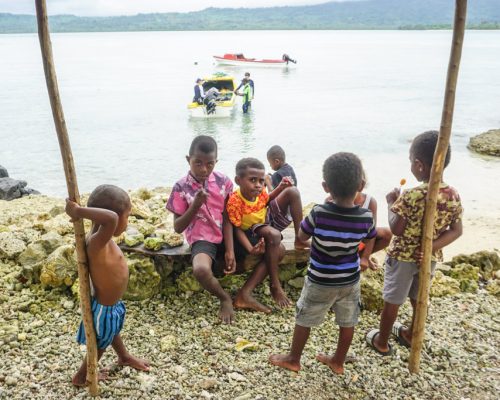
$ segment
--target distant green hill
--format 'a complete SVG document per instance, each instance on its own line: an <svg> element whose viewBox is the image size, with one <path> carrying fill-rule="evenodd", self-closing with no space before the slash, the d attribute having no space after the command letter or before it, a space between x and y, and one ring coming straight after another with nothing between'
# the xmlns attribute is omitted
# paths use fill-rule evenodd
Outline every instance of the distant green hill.
<svg viewBox="0 0 500 400"><path fill-rule="evenodd" d="M208 8L202 11L185 13L166 13L140 14L133 16L95 17L81 17L70 15L58 15L50 17L51 31L57 32L126 31L169 31L192 30L283 30L324 29L445 29L451 27L455 2L451 0L362 0L345 2L328 2L320 5L264 8ZM476 29L500 29L500 0L469 0L467 26ZM0 14L0 33L25 33L36 32L36 21L33 15Z"/></svg>

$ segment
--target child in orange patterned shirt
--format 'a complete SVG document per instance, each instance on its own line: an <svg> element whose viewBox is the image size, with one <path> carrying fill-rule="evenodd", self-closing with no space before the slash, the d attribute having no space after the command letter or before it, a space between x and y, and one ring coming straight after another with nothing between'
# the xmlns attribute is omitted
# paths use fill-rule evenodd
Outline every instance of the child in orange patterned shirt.
<svg viewBox="0 0 500 400"><path fill-rule="evenodd" d="M270 309L257 301L252 295L253 290L269 273L271 284L271 294L276 303L281 307L289 307L291 303L281 286L278 275L278 265L284 254L284 247L281 243L282 238L281 231L288 227L293 220L295 231L295 246L299 248L307 247L309 243L304 243L298 239L298 232L302 218L302 206L300 194L290 177L285 177L274 191L268 194L265 188L265 167L260 161L254 158L244 158L237 163L235 180L239 187L230 197L227 204L227 212L230 220L234 227L235 239L234 243L236 260L240 261L248 254L264 254L264 258L255 268L251 276L238 293L234 301L234 307L255 310L270 313Z"/></svg>

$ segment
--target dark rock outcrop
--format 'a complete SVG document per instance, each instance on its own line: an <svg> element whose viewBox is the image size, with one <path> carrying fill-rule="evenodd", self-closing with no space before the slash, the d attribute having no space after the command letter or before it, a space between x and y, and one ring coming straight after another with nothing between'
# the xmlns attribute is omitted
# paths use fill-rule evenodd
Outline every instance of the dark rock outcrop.
<svg viewBox="0 0 500 400"><path fill-rule="evenodd" d="M9 177L9 175L5 167L0 166L0 200L11 200L15 199L32 194L40 194L39 192L33 189L26 187L28 182L21 180L17 180Z"/></svg>

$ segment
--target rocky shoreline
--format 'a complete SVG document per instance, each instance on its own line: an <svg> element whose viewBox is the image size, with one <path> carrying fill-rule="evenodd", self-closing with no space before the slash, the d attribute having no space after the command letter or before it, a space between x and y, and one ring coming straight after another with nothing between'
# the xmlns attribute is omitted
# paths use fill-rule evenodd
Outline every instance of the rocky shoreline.
<svg viewBox="0 0 500 400"><path fill-rule="evenodd" d="M27 182L22 180L17 180L10 177L8 172L6 168L0 165L0 200L5 200L9 201L15 199L32 194L40 194L39 192L31 188L27 187Z"/></svg>
<svg viewBox="0 0 500 400"><path fill-rule="evenodd" d="M446 264L440 265L432 289L432 299L421 375L412 376L407 372L408 350L397 345L394 357L382 358L365 346L363 337L367 330L378 325L377 313L380 309L383 271L363 273L362 292L364 308L351 350L356 362L347 365L345 376L333 376L328 369L314 360L315 351L330 351L338 336L332 317L313 333L305 353L303 371L296 374L273 368L266 362L270 351L283 351L289 347L294 321L294 309L275 311L271 316L239 311L234 326L221 326L215 318L217 303L198 287L187 264L162 258L128 254L131 275L127 298L128 315L123 334L125 343L137 354L152 360L153 370L148 374L125 368L113 367L110 380L101 384L101 398L197 399L202 398L225 399L388 398L477 399L495 398L499 388L497 376L500 370L500 323L498 298L500 294L500 259L497 251L484 252L455 257ZM79 319L72 227L63 211L64 200L40 196L29 196L9 202L0 201L0 356L0 398L87 398L86 391L72 388L70 378L85 351L75 343L74 338ZM169 192L165 187L152 190L139 190L131 193L134 204L128 235L137 234L166 242L180 239L171 233L171 219L163 208ZM302 266L286 265L281 276L288 293L295 301L299 296L304 270ZM227 278L224 285L234 293L244 280L243 275ZM260 287L258 293L263 302L271 304L268 288ZM115 360L110 350L101 364L106 365ZM242 338L252 343L241 351ZM405 305L403 320L410 316Z"/></svg>

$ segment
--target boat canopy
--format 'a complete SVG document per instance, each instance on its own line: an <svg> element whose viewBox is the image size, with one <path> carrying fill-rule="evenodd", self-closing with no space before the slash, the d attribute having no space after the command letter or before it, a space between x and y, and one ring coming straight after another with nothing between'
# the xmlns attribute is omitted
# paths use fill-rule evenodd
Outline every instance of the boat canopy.
<svg viewBox="0 0 500 400"><path fill-rule="evenodd" d="M212 88L216 88L219 92L228 91L232 91L236 90L234 78L226 75L227 76L214 76L208 77L204 79L203 88L205 92Z"/></svg>

